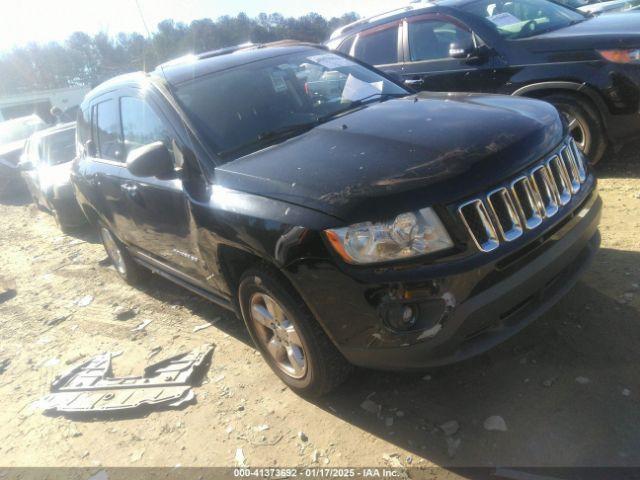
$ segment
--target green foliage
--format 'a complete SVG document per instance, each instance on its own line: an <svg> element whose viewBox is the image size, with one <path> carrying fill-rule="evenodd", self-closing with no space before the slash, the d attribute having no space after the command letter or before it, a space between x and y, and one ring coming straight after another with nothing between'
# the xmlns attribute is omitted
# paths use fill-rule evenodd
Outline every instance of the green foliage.
<svg viewBox="0 0 640 480"><path fill-rule="evenodd" d="M326 19L315 12L298 18L286 18L279 14L261 14L256 18L250 18L242 12L235 17L224 16L214 20L207 18L195 20L188 24L165 20L159 23L156 31L149 39L137 33L120 33L113 37L101 33L91 36L82 32L75 32L62 44L54 42L43 45L30 44L0 55L0 95L47 89L81 85L92 87L118 74L141 70L150 71L159 63L190 53L197 53L249 42L262 43L285 39L291 39L319 43L324 42L333 30L358 18L355 13L349 13L337 18Z"/></svg>

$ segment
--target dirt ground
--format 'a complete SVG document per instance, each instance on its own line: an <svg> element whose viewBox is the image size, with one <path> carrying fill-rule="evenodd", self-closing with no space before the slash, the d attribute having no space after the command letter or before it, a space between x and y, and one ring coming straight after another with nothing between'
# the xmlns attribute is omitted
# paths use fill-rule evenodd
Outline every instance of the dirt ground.
<svg viewBox="0 0 640 480"><path fill-rule="evenodd" d="M0 466L233 466L240 447L249 466L381 466L397 464L419 466L640 466L640 196L640 144L634 144L608 159L598 171L605 206L602 224L602 248L587 274L556 307L519 335L489 353L465 362L416 375L358 371L340 390L316 402L304 401L282 385L254 350L241 322L225 311L156 276L139 290L119 280L97 239L90 234L62 235L49 215L18 201L0 203L0 277L17 291L16 297L0 299ZM104 351L123 351L113 362L116 375L140 374L146 364L208 342L216 345L211 366L202 385L195 388L198 402L181 410L153 412L137 418L82 421L42 415L32 404L47 392L54 376L75 363ZM487 431L484 420L497 414L505 421L506 431ZM368 398L380 407L380 414L370 413L360 406ZM118 320L117 313L133 308L133 318ZM152 321L141 333L131 331L144 320ZM194 327L214 322L213 326L194 333ZM162 351L150 359L157 346Z"/></svg>

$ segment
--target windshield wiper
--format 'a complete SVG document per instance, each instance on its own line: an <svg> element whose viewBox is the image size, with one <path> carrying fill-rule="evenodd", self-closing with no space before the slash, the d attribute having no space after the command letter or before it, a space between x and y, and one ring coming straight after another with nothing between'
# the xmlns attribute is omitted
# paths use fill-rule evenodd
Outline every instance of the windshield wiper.
<svg viewBox="0 0 640 480"><path fill-rule="evenodd" d="M400 97L408 95L407 93L386 93L378 92L380 93L375 93L364 97L360 99L354 100L348 105L351 107L356 107L362 105L369 100L375 97L381 97L380 100L383 101L387 99L396 97Z"/></svg>
<svg viewBox="0 0 640 480"><path fill-rule="evenodd" d="M256 139L258 142L262 141L266 141L282 137L291 134L304 131L312 128L318 124L318 120L317 119L313 121L296 124L288 125L277 129L268 131L262 132L258 135Z"/></svg>
<svg viewBox="0 0 640 480"><path fill-rule="evenodd" d="M313 128L319 123L318 119L312 121L296 124L289 125L276 129L259 133L254 139L242 145L220 152L219 155L225 157L241 152L257 145L267 144L273 141L290 136L297 133L302 133Z"/></svg>
<svg viewBox="0 0 640 480"><path fill-rule="evenodd" d="M321 117L319 118L318 122L320 123L325 122L336 117L337 116L352 110L363 105L373 98L379 96L381 101L388 100L386 99L393 98L404 97L410 94L408 93L375 93L364 97L360 99L351 101L345 108Z"/></svg>

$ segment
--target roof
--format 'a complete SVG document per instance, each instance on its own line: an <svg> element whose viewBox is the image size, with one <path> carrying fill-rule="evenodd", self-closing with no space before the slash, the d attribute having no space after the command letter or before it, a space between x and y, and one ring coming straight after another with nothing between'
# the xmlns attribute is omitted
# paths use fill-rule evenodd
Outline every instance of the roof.
<svg viewBox="0 0 640 480"><path fill-rule="evenodd" d="M413 1L408 5L374 15L369 17L363 18L337 29L330 35L330 40L334 40L348 35L358 33L363 30L393 21L402 19L408 15L415 15L427 12L435 7L441 6L446 7L454 7L468 3L474 0L431 0L419 1Z"/></svg>
<svg viewBox="0 0 640 480"><path fill-rule="evenodd" d="M71 129L75 129L76 125L76 122L66 122L68 123L57 124L51 127L37 131L34 135L40 137L45 137L53 134Z"/></svg>
<svg viewBox="0 0 640 480"><path fill-rule="evenodd" d="M289 40L282 41L265 44L245 44L207 52L196 55L188 55L162 64L157 67L153 74L162 77L171 84L178 84L199 76L274 57L300 52L312 48L326 49L326 47L319 45Z"/></svg>
<svg viewBox="0 0 640 480"><path fill-rule="evenodd" d="M116 76L100 84L87 95L83 104L98 96L120 87L128 85L140 85L150 81L150 77L160 78L171 84L178 84L202 75L265 59L303 51L310 48L326 49L326 46L290 40L281 41L264 44L254 44L248 43L198 54L189 54L161 64L152 73L137 72Z"/></svg>

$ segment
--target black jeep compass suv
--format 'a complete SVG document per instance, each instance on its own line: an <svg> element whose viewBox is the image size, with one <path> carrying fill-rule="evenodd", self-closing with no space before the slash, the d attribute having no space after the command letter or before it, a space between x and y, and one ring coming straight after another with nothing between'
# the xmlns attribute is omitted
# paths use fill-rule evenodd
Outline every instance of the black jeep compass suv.
<svg viewBox="0 0 640 480"><path fill-rule="evenodd" d="M79 155L72 174L79 201L87 217L97 224L106 249L119 275L134 283L151 270L241 315L259 349L276 374L295 391L309 396L325 393L345 379L351 364L386 369L418 369L472 357L511 336L555 303L573 284L597 248L601 205L594 180L554 106L540 101L503 96L463 94L412 94L377 70L318 46L284 43L221 51L185 58L160 66L154 73L120 76L94 89L82 104L78 125Z"/></svg>

